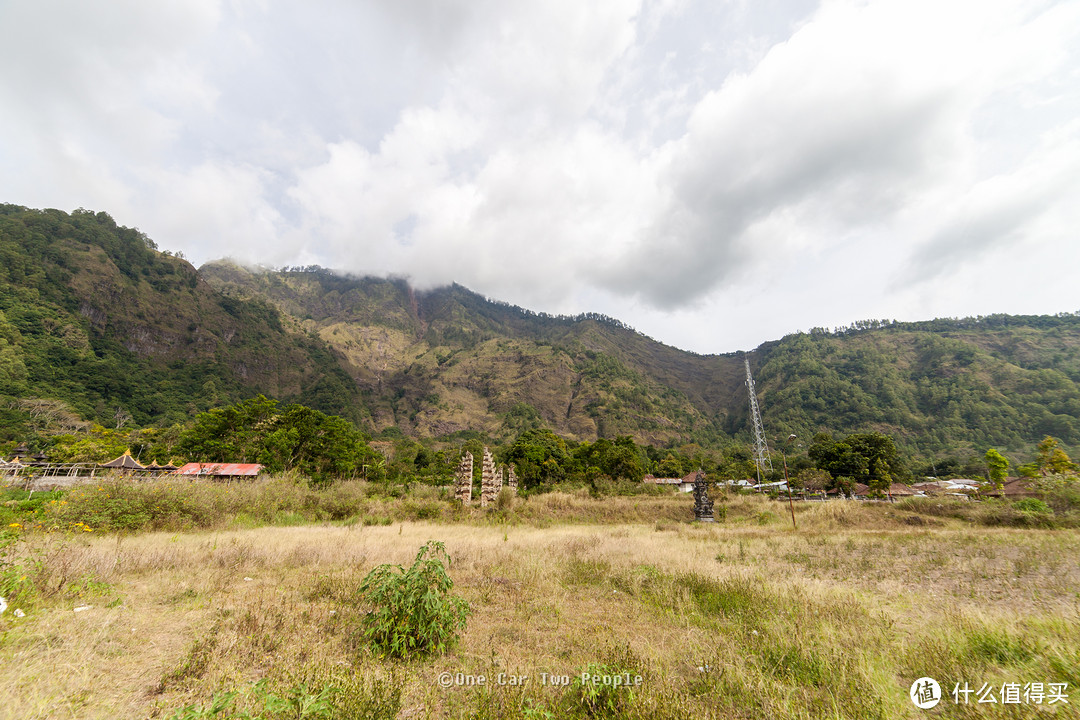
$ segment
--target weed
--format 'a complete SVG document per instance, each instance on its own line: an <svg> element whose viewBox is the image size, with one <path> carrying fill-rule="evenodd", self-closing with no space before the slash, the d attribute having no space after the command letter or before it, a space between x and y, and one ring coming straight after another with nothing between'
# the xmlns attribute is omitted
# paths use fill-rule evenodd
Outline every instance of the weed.
<svg viewBox="0 0 1080 720"><path fill-rule="evenodd" d="M512 510L515 502L515 493L509 488L504 486L500 491L496 499L495 506L498 511L504 512L508 512Z"/></svg>
<svg viewBox="0 0 1080 720"><path fill-rule="evenodd" d="M362 718L366 720L392 720L397 717L402 705L403 682L396 674L385 678L363 676L351 671L338 670L331 675L330 681L337 691L334 697L335 716L343 719Z"/></svg>
<svg viewBox="0 0 1080 720"><path fill-rule="evenodd" d="M643 674L647 674L646 667L626 644L606 651L604 661L588 663L575 677L563 698L564 705L570 714L604 718L625 717L629 715L634 705L636 692L641 688L644 681Z"/></svg>
<svg viewBox="0 0 1080 720"><path fill-rule="evenodd" d="M188 679L199 679L205 674L209 666L212 655L218 641L218 634L221 624L220 617L205 635L195 640L189 648L185 657L177 667L162 676L154 690L155 694L161 694L172 687ZM198 714L192 717L203 717ZM216 717L212 715L207 717Z"/></svg>
<svg viewBox="0 0 1080 720"><path fill-rule="evenodd" d="M691 598L699 611L706 616L740 617L757 615L765 606L766 599L761 592L759 585L736 578L732 578L721 581L714 580L695 573L688 573L675 578L675 586L689 592Z"/></svg>
<svg viewBox="0 0 1080 720"><path fill-rule="evenodd" d="M607 577L610 570L610 563L606 561L589 560L574 556L568 560L564 576L564 580L567 585L594 585L602 583Z"/></svg>
<svg viewBox="0 0 1080 720"><path fill-rule="evenodd" d="M470 610L467 601L450 595L454 583L447 572L450 561L442 542L430 541L421 547L411 567L407 570L401 566L381 565L372 570L360 584L360 600L373 608L363 617L362 638L380 653L396 657L445 652L465 623Z"/></svg>
<svg viewBox="0 0 1080 720"><path fill-rule="evenodd" d="M763 526L773 524L778 520L777 515L770 511L766 510L758 512L756 519L757 524Z"/></svg>
<svg viewBox="0 0 1080 720"><path fill-rule="evenodd" d="M1012 506L1018 511L1027 513L1044 514L1050 514L1052 511L1045 501L1035 498L1023 498L1016 501Z"/></svg>
<svg viewBox="0 0 1080 720"><path fill-rule="evenodd" d="M805 686L809 685L816 686L824 685L831 676L828 664L813 648L806 650L793 643L772 642L762 648L761 655L765 671L783 679L790 684Z"/></svg>
<svg viewBox="0 0 1080 720"><path fill-rule="evenodd" d="M576 675L565 699L571 712L580 713L587 717L617 717L625 715L634 700L634 691L636 676L631 675L622 668L600 663L589 663L581 672Z"/></svg>
<svg viewBox="0 0 1080 720"><path fill-rule="evenodd" d="M1023 663L1032 657L1033 651L1026 643L1003 632L986 628L981 628L968 632L967 639L966 656L973 661L988 662L1003 666Z"/></svg>
<svg viewBox="0 0 1080 720"><path fill-rule="evenodd" d="M32 582L28 580L28 570L21 561L16 559L16 546L21 536L16 530L0 530L0 597L5 597L12 605L27 605L29 600L35 595L35 588Z"/></svg>
<svg viewBox="0 0 1080 720"><path fill-rule="evenodd" d="M274 720L286 718L293 720L330 720L335 717L333 697L338 690L331 686L325 686L317 692L311 690L304 684L299 684L290 689L283 698L266 690L266 680L253 685L244 692L230 691L216 694L208 706L187 705L169 716L169 720ZM254 714L236 708L238 701L246 701L255 706ZM249 701L247 695L254 696Z"/></svg>

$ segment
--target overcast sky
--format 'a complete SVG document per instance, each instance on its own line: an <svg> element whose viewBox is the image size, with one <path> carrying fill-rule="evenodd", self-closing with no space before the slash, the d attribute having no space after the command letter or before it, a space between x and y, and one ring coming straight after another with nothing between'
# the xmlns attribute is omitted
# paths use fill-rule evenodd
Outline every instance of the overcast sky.
<svg viewBox="0 0 1080 720"><path fill-rule="evenodd" d="M103 210L198 264L224 255L271 266L316 264L363 274L405 274L420 289L456 282L496 299L551 313L605 312L664 342L703 354L748 349L795 331L871 318L911 320L996 313L1029 314L1080 310L1080 2L1009 0L535 0L154 0L0 0L0 201L35 207Z"/></svg>

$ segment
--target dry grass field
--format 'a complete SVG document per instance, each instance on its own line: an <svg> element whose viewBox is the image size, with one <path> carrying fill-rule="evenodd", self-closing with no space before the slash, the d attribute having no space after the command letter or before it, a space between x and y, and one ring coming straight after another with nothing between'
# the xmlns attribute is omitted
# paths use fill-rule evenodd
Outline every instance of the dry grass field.
<svg viewBox="0 0 1080 720"><path fill-rule="evenodd" d="M369 525L359 521L136 534L26 532L7 559L32 572L37 594L28 595L24 618L0 615L0 718L83 718L212 717L209 706L226 691L239 692L219 718L262 708L268 694L294 703L272 717L499 718L618 717L663 718L1080 718L1080 533L1075 530L991 529L882 504L845 502L799 504L797 532L792 531L786 505L755 497L728 498L726 520L712 525L689 523L690 499L684 496L597 499L550 493L492 511L441 509L436 518ZM467 600L472 611L459 643L447 654L403 661L380 658L356 639L361 612L354 593L365 573L380 563L408 564L427 540L442 540L449 554L455 593ZM1068 702L1001 702L1002 684L1067 683ZM911 682L926 675L940 681L945 697L935 709L919 710L907 696ZM950 694L956 684L995 686L995 704L979 703L975 692L958 705ZM617 689L580 680L585 672L640 680L640 685ZM304 702L328 701L327 715L305 714Z"/></svg>

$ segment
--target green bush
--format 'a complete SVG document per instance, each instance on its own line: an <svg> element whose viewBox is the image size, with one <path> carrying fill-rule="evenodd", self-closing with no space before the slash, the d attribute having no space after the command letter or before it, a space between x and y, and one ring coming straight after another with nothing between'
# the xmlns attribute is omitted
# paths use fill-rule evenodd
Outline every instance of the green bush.
<svg viewBox="0 0 1080 720"><path fill-rule="evenodd" d="M1042 500L1035 498L1023 498L1018 500L1014 504L1014 508L1022 512L1047 514L1051 512L1050 507Z"/></svg>
<svg viewBox="0 0 1080 720"><path fill-rule="evenodd" d="M628 646L612 648L605 651L603 661L590 663L575 674L574 680L562 699L564 716L594 718L621 718L637 716L635 705L635 691L641 691L644 678L648 673L645 665Z"/></svg>
<svg viewBox="0 0 1080 720"><path fill-rule="evenodd" d="M401 658L416 654L421 655L444 652L456 638L458 630L464 628L470 610L467 601L450 595L454 584L447 571L450 561L442 542L430 541L421 547L410 569L386 564L375 567L360 584L360 600L373 608L362 618L362 639L379 653Z"/></svg>

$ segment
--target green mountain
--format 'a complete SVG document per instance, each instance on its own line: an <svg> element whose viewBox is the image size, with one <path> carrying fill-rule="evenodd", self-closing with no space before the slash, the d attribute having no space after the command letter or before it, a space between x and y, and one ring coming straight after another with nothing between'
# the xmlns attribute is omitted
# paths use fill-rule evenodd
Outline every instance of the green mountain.
<svg viewBox="0 0 1080 720"><path fill-rule="evenodd" d="M208 282L230 297L270 301L292 323L320 337L346 358L349 372L361 388L376 429L394 425L408 434L441 436L461 431L477 431L497 437L511 437L526 428L545 426L576 440L627 435L652 443L694 439L711 444L723 440L726 409L737 402L738 377L728 375L741 367L655 343L612 319L594 315L573 318L553 317L490 301L458 285L418 294L402 280L342 277L321 269L283 272L253 272L227 262L215 262L199 269Z"/></svg>
<svg viewBox="0 0 1080 720"><path fill-rule="evenodd" d="M900 444L925 453L950 448L983 449L992 446L1017 450L1030 447L1049 434L1074 447L1080 440L1080 313L1052 316L996 316L910 323L864 323L832 334L821 330L786 337L758 348L761 364L756 376L773 418L795 431L816 428L879 430L893 435Z"/></svg>
<svg viewBox="0 0 1080 720"><path fill-rule="evenodd" d="M396 427L407 435L439 437L476 433L509 440L525 429L545 427L576 441L624 435L654 445L693 443L711 447L750 440L743 354L700 356L660 344L605 316L555 317L492 301L457 285L419 293L402 280L342 276L316 267L278 271L251 270L223 260L196 269L134 229L118 227L106 213L41 211L0 204L0 428L0 440L12 440L28 420L27 398L63 399L82 417L110 425L128 415L134 424L166 424L190 419L196 412L260 394L345 416L372 433ZM1080 444L1080 312L1049 317L1000 316L915 323L868 322L831 332L818 329L765 344L749 353L770 442L793 431L806 441L816 433L887 432L908 452L926 456L989 448L1028 449L1048 434L1070 447Z"/></svg>
<svg viewBox="0 0 1080 720"><path fill-rule="evenodd" d="M343 277L319 268L276 272L246 270L223 260L199 269L208 282L231 297L266 300L303 329L318 335L344 356L378 427L396 425L411 435L443 435L460 430L480 430L498 437L540 424L576 440L625 434L653 444L693 441L709 445L750 438L743 354L701 356L662 345L609 318L599 316L553 317L490 301L457 285L419 294L401 280ZM915 323L866 322L832 332L818 329L765 344L749 354L767 430L772 437L786 437L791 431L806 439L823 430L839 433L879 431L893 435L906 450L923 454L998 446L1013 449L1028 448L1049 433L1072 445L1080 441L1080 313L1045 317L996 316Z"/></svg>
<svg viewBox="0 0 1080 720"><path fill-rule="evenodd" d="M358 418L363 414L358 389L341 367L339 359L324 342L284 328L277 310L265 301L230 298L213 289L184 259L158 250L152 241L137 230L117 226L107 214L82 211L35 210L0 204L0 403L5 436L19 431L27 397L65 400L79 416L109 425L126 418L137 425L164 424L186 420L196 412L262 392L286 400L302 400L319 409Z"/></svg>

